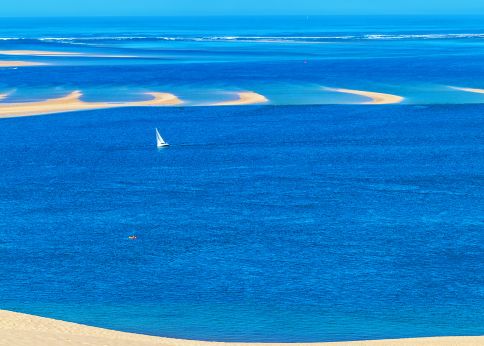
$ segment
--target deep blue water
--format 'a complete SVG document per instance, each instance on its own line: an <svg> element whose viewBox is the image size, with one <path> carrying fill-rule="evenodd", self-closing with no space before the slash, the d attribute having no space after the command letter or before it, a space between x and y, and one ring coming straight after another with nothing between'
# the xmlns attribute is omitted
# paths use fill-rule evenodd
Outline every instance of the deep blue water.
<svg viewBox="0 0 484 346"><path fill-rule="evenodd" d="M484 144L482 132L484 106L377 107L319 106L232 108L129 109L3 120L0 135L0 195L2 240L0 247L1 307L118 329L175 337L223 340L299 341L338 340L433 335L482 334L484 301L482 269L483 247L483 196ZM173 144L169 149L159 151L153 147L153 129L156 125ZM137 242L126 239L132 233L139 235Z"/></svg>
<svg viewBox="0 0 484 346"><path fill-rule="evenodd" d="M171 337L226 341L327 341L449 335L479 335L484 333L484 134L484 95L452 90L449 86L484 88L484 29L482 17L318 17L254 18L63 19L1 19L0 24L0 51L29 49L129 55L134 58L1 56L2 60L31 60L49 62L52 66L13 69L0 67L0 93L10 92L7 100L23 101L58 96L80 88L86 100L121 100L138 98L143 91L171 91L186 101L187 107L100 110L25 118L0 119L0 308L35 314L114 329ZM390 92L406 97L403 105L378 106L322 105L360 100L353 96L325 93L323 86ZM270 105L245 107L188 107L199 102L227 98L226 91L253 90L269 97ZM161 152L154 147L154 127L173 145ZM135 242L127 239L133 233L139 237Z"/></svg>

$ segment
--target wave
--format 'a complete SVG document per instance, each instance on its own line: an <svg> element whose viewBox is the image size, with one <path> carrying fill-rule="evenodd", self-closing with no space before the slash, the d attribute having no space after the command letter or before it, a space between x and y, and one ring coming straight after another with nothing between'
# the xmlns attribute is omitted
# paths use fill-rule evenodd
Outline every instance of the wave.
<svg viewBox="0 0 484 346"><path fill-rule="evenodd" d="M355 40L353 41L378 40L434 40L457 39L484 39L484 33L434 33L430 34L372 34L338 35L304 35L282 36L273 35L269 36L170 36L84 36L62 37L37 37L33 38L25 37L0 37L0 41L20 41L54 42L63 43L94 43L114 41L166 41L175 42L179 41L186 42L255 42L286 43L320 43Z"/></svg>

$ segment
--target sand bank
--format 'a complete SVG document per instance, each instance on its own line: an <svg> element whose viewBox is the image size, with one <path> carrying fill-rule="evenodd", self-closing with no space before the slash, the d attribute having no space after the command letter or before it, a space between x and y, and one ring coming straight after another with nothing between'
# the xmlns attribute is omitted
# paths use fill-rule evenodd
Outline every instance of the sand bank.
<svg viewBox="0 0 484 346"><path fill-rule="evenodd" d="M326 90L336 92L356 95L365 97L370 99L369 101L363 102L359 104L371 104L378 105L389 104L393 104L402 102L404 98L400 96L396 95L382 93L365 91L356 90L339 88L323 88Z"/></svg>
<svg viewBox="0 0 484 346"><path fill-rule="evenodd" d="M0 54L3 55L12 55L33 56L78 56L83 55L83 53L73 52L51 51L28 50L27 50L0 50Z"/></svg>
<svg viewBox="0 0 484 346"><path fill-rule="evenodd" d="M0 61L0 67L14 67L33 66L41 66L48 65L45 63L35 62L23 61Z"/></svg>
<svg viewBox="0 0 484 346"><path fill-rule="evenodd" d="M1 50L0 55L21 56L29 56L52 57L86 57L109 58L135 58L136 56L121 55L101 54L88 53L74 52L50 51L30 50Z"/></svg>
<svg viewBox="0 0 484 346"><path fill-rule="evenodd" d="M476 93L484 94L484 89L472 88L457 87L451 86L452 89L463 91L467 92Z"/></svg>
<svg viewBox="0 0 484 346"><path fill-rule="evenodd" d="M0 103L0 118L38 115L56 113L84 110L102 109L109 108L126 107L149 106L160 106L177 105L183 102L173 94L156 92L144 93L153 97L149 101L126 102L86 102L81 100L82 93L79 91L75 91L63 97L34 102L10 103Z"/></svg>
<svg viewBox="0 0 484 346"><path fill-rule="evenodd" d="M50 319L0 310L0 346L125 346L245 346L249 345L256 346L287 346L292 344L230 343L206 342L172 339L120 332ZM299 343L291 345L308 346L430 346L473 346L484 345L484 337L442 337L440 338L425 338L352 342L320 343Z"/></svg>
<svg viewBox="0 0 484 346"><path fill-rule="evenodd" d="M237 94L238 98L237 100L226 101L210 104L212 106L227 106L244 105L248 105L264 103L268 102L268 99L264 96L260 94L253 92L239 92L235 94Z"/></svg>

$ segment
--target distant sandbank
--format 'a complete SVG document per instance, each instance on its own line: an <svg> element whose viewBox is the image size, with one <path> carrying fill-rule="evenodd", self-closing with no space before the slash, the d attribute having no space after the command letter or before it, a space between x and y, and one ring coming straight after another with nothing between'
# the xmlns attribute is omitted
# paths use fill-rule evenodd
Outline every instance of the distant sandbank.
<svg viewBox="0 0 484 346"><path fill-rule="evenodd" d="M335 88L329 88L325 87L324 90L335 92L350 94L361 96L365 97L369 99L369 101L362 102L358 104L370 104L375 105L392 104L401 103L404 99L403 97L396 95L376 92L356 90L351 89Z"/></svg>
<svg viewBox="0 0 484 346"><path fill-rule="evenodd" d="M14 55L19 56L17 55L30 56L70 56L83 55L82 53L74 52L51 51L34 50L0 50L0 54L3 55Z"/></svg>
<svg viewBox="0 0 484 346"><path fill-rule="evenodd" d="M32 50L0 50L0 55L19 56L29 56L52 57L86 57L109 58L133 58L137 56L120 55L104 54L85 53L77 52L54 51Z"/></svg>
<svg viewBox="0 0 484 346"><path fill-rule="evenodd" d="M76 111L123 107L152 106L172 106L184 103L176 96L169 93L164 93L150 92L145 94L154 97L149 101L126 102L87 102L81 100L82 92L75 91L63 97L48 99L40 101L12 103L5 102L0 102L0 118L19 117ZM268 102L268 100L265 96L252 92L240 92L236 94L238 99L216 103L208 104L208 106L237 106L257 104ZM0 94L0 100L5 98L8 94Z"/></svg>
<svg viewBox="0 0 484 346"><path fill-rule="evenodd" d="M244 105L248 105L264 103L268 102L268 99L264 96L254 92L246 91L244 92L239 92L235 94L238 96L238 99L234 100L220 102L209 104L212 106L225 106Z"/></svg>
<svg viewBox="0 0 484 346"><path fill-rule="evenodd" d="M21 61L0 61L0 67L15 67L34 66L44 66L49 64L37 62Z"/></svg>
<svg viewBox="0 0 484 346"><path fill-rule="evenodd" d="M476 93L484 94L484 89L473 88L457 87L451 86L452 89L463 91L467 92Z"/></svg>
<svg viewBox="0 0 484 346"><path fill-rule="evenodd" d="M47 114L67 112L83 110L88 110L112 108L123 107L156 106L164 106L177 105L183 103L180 99L174 95L169 93L149 92L144 94L151 96L153 98L147 101L125 102L87 102L81 100L82 92L78 91L74 91L66 96L62 97L33 102L11 103L0 102L0 118L40 115Z"/></svg>
<svg viewBox="0 0 484 346"><path fill-rule="evenodd" d="M87 326L73 323L29 315L0 310L0 346L82 346L86 345L97 346L286 346L290 345L309 346L440 346L478 346L484 344L484 336L470 337L442 337L367 341L323 343L240 343L232 342L228 343L182 340L128 333Z"/></svg>

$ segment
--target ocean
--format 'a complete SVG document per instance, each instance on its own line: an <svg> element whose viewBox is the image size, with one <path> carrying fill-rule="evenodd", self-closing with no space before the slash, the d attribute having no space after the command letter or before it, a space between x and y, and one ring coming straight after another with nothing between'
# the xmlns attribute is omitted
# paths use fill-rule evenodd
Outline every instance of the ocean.
<svg viewBox="0 0 484 346"><path fill-rule="evenodd" d="M0 25L0 51L15 50L82 52L85 56L0 56L0 60L27 60L51 64L47 66L0 68L0 93L10 93L4 102L23 102L61 96L80 89L88 101L139 100L146 91L172 92L186 102L182 106L105 109L0 120L0 309L7 309L118 330L185 339L228 341L308 342L450 335L482 335L484 331L484 134L484 95L453 88L484 88L484 22L482 17L282 17L1 19ZM401 105L350 105L361 97L327 92L324 87L358 89L405 96ZM224 100L242 89L264 94L270 101L266 106L206 107L206 103ZM155 127L171 145L160 151L155 145Z"/></svg>

